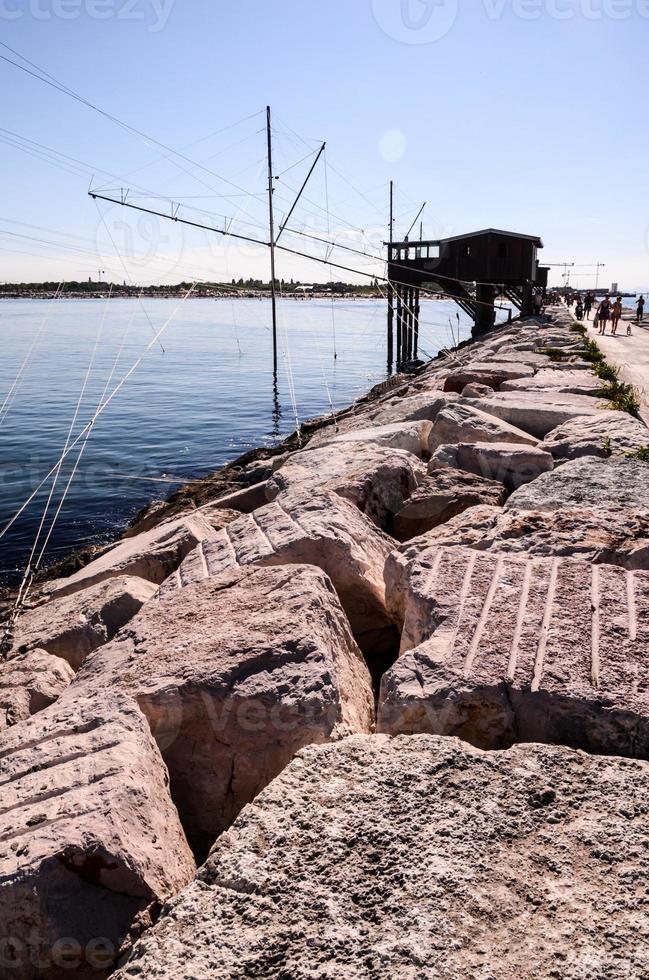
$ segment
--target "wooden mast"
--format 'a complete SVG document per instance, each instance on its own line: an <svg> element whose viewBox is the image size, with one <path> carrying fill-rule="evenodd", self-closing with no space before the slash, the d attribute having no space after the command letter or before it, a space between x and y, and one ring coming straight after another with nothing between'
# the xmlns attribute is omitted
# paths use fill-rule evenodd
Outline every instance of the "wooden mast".
<svg viewBox="0 0 649 980"><path fill-rule="evenodd" d="M273 371L277 374L277 319L276 296L275 255L275 241L273 195L272 148L271 108L267 105L267 145L268 167L268 189L269 211L270 249L271 287L272 322L273 350Z"/></svg>

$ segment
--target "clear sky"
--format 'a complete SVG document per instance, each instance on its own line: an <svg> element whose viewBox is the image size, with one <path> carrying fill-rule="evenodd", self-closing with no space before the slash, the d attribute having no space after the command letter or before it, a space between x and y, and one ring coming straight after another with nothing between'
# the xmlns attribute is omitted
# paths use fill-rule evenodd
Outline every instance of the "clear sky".
<svg viewBox="0 0 649 980"><path fill-rule="evenodd" d="M96 171L93 187L130 187L182 203L181 215L194 208L233 220L229 228L263 238L267 215L264 195L265 105L271 103L275 120L276 209L281 220L310 163L302 158L327 140L327 164L320 163L290 226L375 251L387 231L388 181L395 179L396 234L404 235L424 200L424 236L431 238L494 226L543 236L547 262L574 261L573 283L594 285L594 262L606 262L602 280L645 290L649 282L649 213L646 202L649 0L247 0L0 0L0 40L92 103L186 157L176 157L1 60L2 101L0 239L1 281L96 277L99 267L109 276L143 282L268 276L266 252L198 232L101 204L101 214L87 193L91 172ZM278 274L307 281L329 279L327 268L280 255ZM326 255L323 245L286 233L284 244ZM332 259L371 271L380 267L352 254L333 252ZM141 198L141 203L168 210L168 201ZM43 151L43 145L80 163ZM4 46L1 55L21 61Z"/></svg>

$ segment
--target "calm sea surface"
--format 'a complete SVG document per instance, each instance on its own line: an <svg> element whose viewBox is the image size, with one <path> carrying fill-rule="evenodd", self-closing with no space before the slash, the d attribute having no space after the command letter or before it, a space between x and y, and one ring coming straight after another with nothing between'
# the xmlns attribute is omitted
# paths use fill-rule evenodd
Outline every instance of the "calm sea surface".
<svg viewBox="0 0 649 980"><path fill-rule="evenodd" d="M188 479L211 472L252 447L273 444L293 430L297 422L346 405L386 376L385 304L377 301L282 301L279 306L280 350L276 399L273 389L269 303L256 300L189 300L181 305L173 300L62 300L54 301L0 301L1 360L0 365L0 533L60 457L71 427L73 440L140 356L143 360L94 424L80 460L81 441L61 466L40 537L43 542L75 464L77 468L43 557L46 564L85 544L109 538L150 500L163 498ZM53 484L51 478L0 541L0 580L15 580L30 554ZM450 315L457 336L456 308L451 302L422 303L421 350L431 356L451 344ZM145 351L157 331L174 314L158 344ZM461 339L470 335L470 321L461 313Z"/></svg>

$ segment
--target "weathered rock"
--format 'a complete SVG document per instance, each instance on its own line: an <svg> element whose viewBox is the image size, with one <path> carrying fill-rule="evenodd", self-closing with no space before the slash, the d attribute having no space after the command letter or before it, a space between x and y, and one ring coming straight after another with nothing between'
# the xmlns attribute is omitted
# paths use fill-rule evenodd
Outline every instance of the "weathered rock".
<svg viewBox="0 0 649 980"><path fill-rule="evenodd" d="M147 604L117 639L96 651L88 659L70 689L103 697L108 690L122 690L135 698L148 719L170 773L172 794L190 841L199 854L204 854L218 833L228 826L240 810L282 769L301 746L372 729L374 702L369 674L329 579L321 570L300 564L252 570L237 584L206 580Z"/></svg>
<svg viewBox="0 0 649 980"><path fill-rule="evenodd" d="M133 576L120 576L100 581L80 592L54 599L44 605L24 613L17 622L14 634L14 650L22 650L40 648L66 661L77 671L89 653L112 638L140 609L156 592L155 584Z"/></svg>
<svg viewBox="0 0 649 980"><path fill-rule="evenodd" d="M454 392L461 393L468 384L475 383L486 384L497 391L505 381L521 378L531 378L534 374L534 368L518 363L510 363L502 361L494 361L484 362L474 361L464 366L451 370L447 376L444 388L445 392Z"/></svg>
<svg viewBox="0 0 649 980"><path fill-rule="evenodd" d="M37 649L11 657L0 665L0 730L9 727L44 709L55 701L69 685L74 676L74 672L67 662L42 650Z"/></svg>
<svg viewBox="0 0 649 980"><path fill-rule="evenodd" d="M501 391L517 392L524 391L558 392L564 394L580 394L588 396L597 396L601 391L603 384L592 371L582 370L571 370L557 371L548 368L540 371L532 378L521 379L505 382L501 387Z"/></svg>
<svg viewBox="0 0 649 980"><path fill-rule="evenodd" d="M378 730L392 734L428 733L458 736L482 748L501 749L519 741L558 743L605 754L649 758L649 692L642 682L649 632L649 574L568 559L530 559L433 546L408 562L396 555L385 575L403 614L402 655L382 680Z"/></svg>
<svg viewBox="0 0 649 980"><path fill-rule="evenodd" d="M393 541L383 534L353 505L331 491L301 498L289 498L285 504L282 498L224 528L214 541L199 544L161 588L161 595L207 579L232 580L248 566L307 564L319 567L330 577L357 640L363 650L371 651L381 630L389 630L391 639L394 627L385 607L383 572L385 561L393 546Z"/></svg>
<svg viewBox="0 0 649 980"><path fill-rule="evenodd" d="M480 398L471 400L470 404L484 412L492 415L540 439L544 438L551 430L577 416L596 415L602 410L604 404L589 396L562 394L549 391L542 394L535 392L501 392L491 398Z"/></svg>
<svg viewBox="0 0 649 980"><path fill-rule="evenodd" d="M109 973L118 951L130 934L150 922L161 904L190 881L196 868L168 793L167 773L144 718L133 701L105 692L91 701L70 696L71 688L58 703L20 725L0 734L0 782L3 806L0 815L0 921L2 925L2 976L19 978L102 977Z"/></svg>
<svg viewBox="0 0 649 980"><path fill-rule="evenodd" d="M553 456L557 460L569 460L584 456L596 456L605 457L630 453L649 447L649 431L644 423L623 412L613 411L603 411L594 416L577 417L552 430L545 438L543 445Z"/></svg>
<svg viewBox="0 0 649 980"><path fill-rule="evenodd" d="M372 424L381 425L393 422L426 421L434 421L440 411L456 400L459 396L454 393L444 393L435 389L387 401L376 414Z"/></svg>
<svg viewBox="0 0 649 980"><path fill-rule="evenodd" d="M382 448L403 450L421 458L428 450L428 438L432 425L431 421L414 421L394 423L370 428L357 428L341 435L332 435L330 439L326 444L334 446L338 445L371 444Z"/></svg>
<svg viewBox="0 0 649 980"><path fill-rule="evenodd" d="M649 511L649 465L635 460L615 458L604 460L592 457L583 457L564 464L530 484L517 490L509 499L506 506L511 510L524 510L553 511L570 508L603 508L636 511Z"/></svg>
<svg viewBox="0 0 649 980"><path fill-rule="evenodd" d="M464 387L461 393L462 398L469 398L474 397L476 398L483 397L487 398L493 396L495 392L493 388L486 384L474 383L470 383Z"/></svg>
<svg viewBox="0 0 649 980"><path fill-rule="evenodd" d="M375 446L352 444L353 445L331 446L294 454L268 483L267 496L272 501L280 495L300 495L327 490L332 490L351 502L383 530L389 530L393 518L426 474L425 466L417 457L403 451L383 449Z"/></svg>
<svg viewBox="0 0 649 980"><path fill-rule="evenodd" d="M212 522L196 512L192 514L161 524L146 532L118 542L99 557L68 578L56 580L50 584L50 596L55 597L69 595L108 579L126 575L138 577L158 585L176 569L183 559L200 541L213 539L217 532Z"/></svg>
<svg viewBox="0 0 649 980"><path fill-rule="evenodd" d="M429 463L429 474L446 467L456 467L476 474L490 480L499 481L509 488L517 488L535 479L541 474L552 470L554 463L551 454L533 446L506 442L475 442L456 445L442 445L434 452Z"/></svg>
<svg viewBox="0 0 649 980"><path fill-rule="evenodd" d="M501 753L484 753L455 739L355 737L335 745L305 748L216 845L197 880L171 903L154 929L144 936L115 980L241 980L245 977L459 980L463 978L540 978L628 980L649 974L649 932L644 891L649 868L645 834L649 768L638 761L590 757L566 748L521 745Z"/></svg>
<svg viewBox="0 0 649 980"><path fill-rule="evenodd" d="M527 445L536 445L537 441L534 437L495 417L460 401L442 410L433 424L428 435L428 451L432 454L440 445L463 443L519 443Z"/></svg>
<svg viewBox="0 0 649 980"><path fill-rule="evenodd" d="M476 506L425 535L425 541L412 542L414 547L465 545L482 551L543 557L578 557L592 562L618 565L629 570L649 570L649 510L612 509L609 503L602 507L572 507L551 511L511 510L485 506Z"/></svg>
<svg viewBox="0 0 649 980"><path fill-rule="evenodd" d="M532 344L522 345L526 349L521 349L521 345L517 345L501 350L493 355L490 359L495 362L506 362L510 364L523 364L536 369L545 369L548 365L548 359L546 355L537 352ZM502 390L507 390L507 385L512 382L505 381L501 386Z"/></svg>
<svg viewBox="0 0 649 980"><path fill-rule="evenodd" d="M394 519L393 534L400 541L406 541L423 534L469 509L481 505L491 505L497 508L504 503L506 498L506 491L501 483L486 479L464 470L446 468L434 471L412 495Z"/></svg>

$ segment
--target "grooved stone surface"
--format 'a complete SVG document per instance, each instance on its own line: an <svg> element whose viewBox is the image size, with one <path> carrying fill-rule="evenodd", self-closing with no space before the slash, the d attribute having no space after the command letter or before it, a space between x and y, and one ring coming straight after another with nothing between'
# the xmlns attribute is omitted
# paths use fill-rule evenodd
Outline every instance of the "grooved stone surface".
<svg viewBox="0 0 649 980"><path fill-rule="evenodd" d="M634 980L649 974L649 921L647 907L649 766L637 761L591 757L563 748L523 745L502 753L483 753L454 739L355 737L335 745L306 748L220 839L198 876L137 946L115 980L243 980L249 978L388 980L586 980Z"/></svg>
<svg viewBox="0 0 649 980"><path fill-rule="evenodd" d="M64 940L71 939L88 955L97 941L104 939L115 954L132 929L146 924L151 911L190 881L196 868L169 795L167 772L142 713L130 699L105 693L89 701L69 692L56 704L0 736L0 918L3 944L0 977L27 980L37 977L58 978L71 974L57 962L65 952ZM77 953L81 967L73 977L103 977L107 973ZM94 951L106 962L106 943Z"/></svg>
<svg viewBox="0 0 649 980"><path fill-rule="evenodd" d="M378 719L379 730L393 734L426 732L459 736L483 748L499 749L518 741L562 743L594 752L649 758L649 675L646 668L649 639L649 574L569 559L531 559L481 553L467 549L431 547L410 560L395 554L386 567L387 586L404 621L401 657L383 678Z"/></svg>
<svg viewBox="0 0 649 980"><path fill-rule="evenodd" d="M329 578L320 569L303 564L250 570L244 578L204 580L146 605L116 639L90 655L70 689L100 699L110 690L121 690L136 699L148 720L170 772L172 794L192 845L202 853L239 812L288 762L301 746L371 729L374 719L374 701L369 673Z"/></svg>
<svg viewBox="0 0 649 980"><path fill-rule="evenodd" d="M50 582L50 595L55 598L72 594L108 579L123 575L134 576L159 584L176 569L188 552L194 548L199 541L214 538L216 534L213 522L196 513L166 522L135 536L121 540L95 560L69 577Z"/></svg>
<svg viewBox="0 0 649 980"><path fill-rule="evenodd" d="M322 568L331 579L356 636L393 625L386 611L383 568L393 542L379 531L356 507L332 492L295 499L279 499L249 515L243 516L219 532L215 540L199 544L161 588L161 596L205 579L229 577L251 566L270 566L292 564L310 564Z"/></svg>

